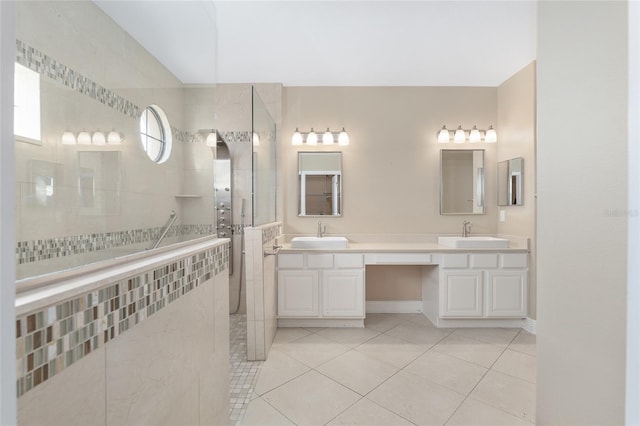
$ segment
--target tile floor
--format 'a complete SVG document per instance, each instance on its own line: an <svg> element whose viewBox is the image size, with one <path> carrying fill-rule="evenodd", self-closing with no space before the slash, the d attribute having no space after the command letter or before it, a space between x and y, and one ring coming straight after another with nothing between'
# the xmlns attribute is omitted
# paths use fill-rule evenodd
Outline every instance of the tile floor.
<svg viewBox="0 0 640 426"><path fill-rule="evenodd" d="M452 425L530 425L535 423L536 337L520 329L485 328L481 329L436 329L422 314L369 314L363 329L309 328L279 329L267 360L261 366L250 403L241 421L242 425Z"/></svg>
<svg viewBox="0 0 640 426"><path fill-rule="evenodd" d="M230 316L230 420L230 424L235 425L239 425L242 418L245 413L251 399L256 381L258 372L262 363L261 361L247 361L247 326L245 314L234 314Z"/></svg>

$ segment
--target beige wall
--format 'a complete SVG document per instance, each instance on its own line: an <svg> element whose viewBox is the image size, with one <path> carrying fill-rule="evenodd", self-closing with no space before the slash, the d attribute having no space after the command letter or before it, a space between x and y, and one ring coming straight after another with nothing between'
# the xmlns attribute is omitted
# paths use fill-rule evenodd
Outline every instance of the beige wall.
<svg viewBox="0 0 640 426"><path fill-rule="evenodd" d="M351 145L338 149L343 152L343 172L344 215L338 218L323 218L329 234L363 233L459 233L463 219L472 219L475 233L495 233L497 229L495 217L497 212L495 191L487 191L487 214L475 216L440 216L439 211L439 152L441 148L454 149L453 144L443 145L437 143L436 134L443 124L454 128L459 124L484 128L496 123L497 90L493 88L397 87L284 87L283 92L282 157L285 233L314 233L317 218L302 218L297 215L298 180L297 171L297 151L336 151L338 147L296 147L291 145L291 137L297 126L302 131L346 128L350 136ZM487 188L495 188L496 145L482 145L486 150ZM463 148L468 149L476 145L464 144Z"/></svg>
<svg viewBox="0 0 640 426"><path fill-rule="evenodd" d="M284 195L284 234L315 233L318 218L297 216L298 194L297 151L343 151L343 216L338 218L322 218L329 234L377 233L382 234L459 233L463 219L473 220L473 233L497 233L496 170L497 144L469 145L437 144L436 133L444 124L453 129L461 123L466 129L476 125L483 129L496 124L497 88L461 87L284 87L283 91L282 150L282 184ZM484 149L487 176L486 215L440 215L439 200L439 167L440 149ZM403 268L397 270L381 268L367 274L367 300L421 300L420 277ZM349 133L351 145L344 147L297 147L291 145L291 137L297 126L302 131L316 130L323 131L328 127L337 132L344 126ZM395 276L392 291L384 287L390 276Z"/></svg>
<svg viewBox="0 0 640 426"><path fill-rule="evenodd" d="M523 236L531 239L531 248L529 282L529 318L536 319L536 246L535 242L536 176L536 160L535 156L536 108L535 94L536 86L535 62L525 67L498 87L498 117L499 139L497 160L502 161L517 157L524 157L524 177L523 181L524 199L524 204L520 206L502 206L498 208L505 211L505 222L498 222L498 234Z"/></svg>
<svg viewBox="0 0 640 426"><path fill-rule="evenodd" d="M627 266L627 163L628 159L627 106L628 90L627 77L627 2L592 1L576 2L545 2L538 2L537 113L537 165L538 331L537 423L541 425L577 424L584 425L624 424Z"/></svg>

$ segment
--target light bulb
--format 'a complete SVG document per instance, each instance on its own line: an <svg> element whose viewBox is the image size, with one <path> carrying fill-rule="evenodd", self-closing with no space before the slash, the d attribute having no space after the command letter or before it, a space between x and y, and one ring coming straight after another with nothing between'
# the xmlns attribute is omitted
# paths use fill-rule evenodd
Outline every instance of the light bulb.
<svg viewBox="0 0 640 426"><path fill-rule="evenodd" d="M464 143L465 141L465 133L461 126L459 126L454 135L454 143Z"/></svg>
<svg viewBox="0 0 640 426"><path fill-rule="evenodd" d="M103 145L106 143L106 139L104 133L97 131L93 133L92 140L92 144L97 145Z"/></svg>
<svg viewBox="0 0 640 426"><path fill-rule="evenodd" d="M302 145L303 143L303 139L301 134L298 129L297 127L292 137L292 145Z"/></svg>
<svg viewBox="0 0 640 426"><path fill-rule="evenodd" d="M332 145L334 142L333 134L330 131L328 127L326 131L323 135L323 144L326 145Z"/></svg>
<svg viewBox="0 0 640 426"><path fill-rule="evenodd" d="M318 138L316 133L314 131L312 127L311 130L307 136L307 137L306 141L307 145L317 145Z"/></svg>
<svg viewBox="0 0 640 426"><path fill-rule="evenodd" d="M438 138L437 138L439 143L449 143L450 137L449 131L446 129L446 125L443 125L442 129L440 130L438 134Z"/></svg>
<svg viewBox="0 0 640 426"><path fill-rule="evenodd" d="M78 144L86 145L90 145L91 143L91 136L88 132L84 131L83 131L78 134L77 141Z"/></svg>
<svg viewBox="0 0 640 426"><path fill-rule="evenodd" d="M107 136L107 143L111 145L117 145L121 144L123 139L119 132L112 130Z"/></svg>
<svg viewBox="0 0 640 426"><path fill-rule="evenodd" d="M339 135L338 140L339 145L344 146L349 145L349 137L346 131L343 126L343 128Z"/></svg>
<svg viewBox="0 0 640 426"><path fill-rule="evenodd" d="M489 126L489 128L486 133L485 136L485 143L496 143L497 141L497 134L493 126Z"/></svg>
<svg viewBox="0 0 640 426"><path fill-rule="evenodd" d="M260 140L259 136L257 132L253 132L252 141L253 142L253 146L259 146L260 142Z"/></svg>
<svg viewBox="0 0 640 426"><path fill-rule="evenodd" d="M217 141L217 133L214 131L212 131L207 135L206 140L206 146L211 147L216 147Z"/></svg>
<svg viewBox="0 0 640 426"><path fill-rule="evenodd" d="M475 125L474 125L469 135L469 142L472 143L477 143L481 141L481 137L480 132Z"/></svg>
<svg viewBox="0 0 640 426"><path fill-rule="evenodd" d="M62 138L62 144L65 145L75 145L76 143L76 139L75 135L71 132L67 131L63 133Z"/></svg>

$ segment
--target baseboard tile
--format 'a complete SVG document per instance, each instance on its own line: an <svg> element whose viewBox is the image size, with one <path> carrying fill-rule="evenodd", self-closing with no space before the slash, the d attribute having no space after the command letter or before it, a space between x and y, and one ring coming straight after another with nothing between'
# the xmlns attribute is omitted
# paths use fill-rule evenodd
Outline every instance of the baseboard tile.
<svg viewBox="0 0 640 426"><path fill-rule="evenodd" d="M529 318L527 318L523 320L522 328L526 331L530 333L535 335L537 330L536 329L536 320Z"/></svg>

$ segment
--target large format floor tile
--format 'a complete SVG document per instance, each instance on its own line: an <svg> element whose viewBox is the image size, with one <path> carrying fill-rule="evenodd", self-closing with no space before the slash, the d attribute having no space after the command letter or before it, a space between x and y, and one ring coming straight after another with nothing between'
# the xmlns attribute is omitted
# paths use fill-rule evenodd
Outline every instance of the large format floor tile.
<svg viewBox="0 0 640 426"><path fill-rule="evenodd" d="M402 339L385 334L383 334L373 339L372 339L357 347L356 350L399 368L403 368L409 363L428 350L431 345L410 343Z"/></svg>
<svg viewBox="0 0 640 426"><path fill-rule="evenodd" d="M397 368L357 351L350 351L339 356L316 368L316 370L363 396L382 383L398 371Z"/></svg>
<svg viewBox="0 0 640 426"><path fill-rule="evenodd" d="M463 403L456 411L446 424L446 426L532 426L530 423L498 409L490 406L478 401L468 398Z"/></svg>
<svg viewBox="0 0 640 426"><path fill-rule="evenodd" d="M433 382L439 384L464 395L468 395L471 391L479 382L488 370L484 367L441 353L434 351L428 351L407 366L404 370L413 373Z"/></svg>
<svg viewBox="0 0 640 426"><path fill-rule="evenodd" d="M513 328L463 328L455 330L454 334L471 338L487 343L490 343L499 346L503 348L507 347L518 334L521 329Z"/></svg>
<svg viewBox="0 0 640 426"><path fill-rule="evenodd" d="M273 350L269 355L268 360L263 363L254 390L258 395L262 395L267 392L301 375L309 370L309 367L277 350Z"/></svg>
<svg viewBox="0 0 640 426"><path fill-rule="evenodd" d="M348 351L349 347L336 343L317 334L310 334L284 345L272 347L272 351L279 351L289 356L310 367L315 367Z"/></svg>
<svg viewBox="0 0 640 426"><path fill-rule="evenodd" d="M537 367L537 358L531 355L509 349L507 349L500 357L493 366L493 370L497 371L534 383L536 382Z"/></svg>
<svg viewBox="0 0 640 426"><path fill-rule="evenodd" d="M530 355L536 356L536 336L527 332L522 330L514 339L508 348L520 352L526 353Z"/></svg>
<svg viewBox="0 0 640 426"><path fill-rule="evenodd" d="M446 338L433 348L433 350L450 355L463 360L475 363L486 368L490 368L499 357L504 349L499 346L463 336L453 333Z"/></svg>
<svg viewBox="0 0 640 426"><path fill-rule="evenodd" d="M420 314L369 314L364 329L301 328L279 329L272 349L260 372L254 395L244 420L244 425L381 425L514 426L530 425L535 422L535 407L536 347L535 336L518 329L438 329Z"/></svg>
<svg viewBox="0 0 640 426"><path fill-rule="evenodd" d="M351 347L355 347L379 335L381 332L368 328L326 328L317 332L317 334L338 343Z"/></svg>
<svg viewBox="0 0 640 426"><path fill-rule="evenodd" d="M317 372L310 371L264 395L265 400L297 425L324 425L343 411L359 400L361 396Z"/></svg>
<svg viewBox="0 0 640 426"><path fill-rule="evenodd" d="M491 406L512 414L517 417L531 422L535 422L535 384L495 371L489 371L470 395L470 398L475 399Z"/></svg>
<svg viewBox="0 0 640 426"><path fill-rule="evenodd" d="M414 374L400 371L368 395L367 398L414 423L422 425L443 425L463 401L464 396L439 385L433 383Z"/></svg>
<svg viewBox="0 0 640 426"><path fill-rule="evenodd" d="M411 426L414 424L407 420L365 398L363 398L351 407L346 410L327 425L332 426L386 426Z"/></svg>
<svg viewBox="0 0 640 426"><path fill-rule="evenodd" d="M273 407L261 398L256 398L258 399L252 400L244 416L242 424L245 426L294 426L295 424L288 419Z"/></svg>

